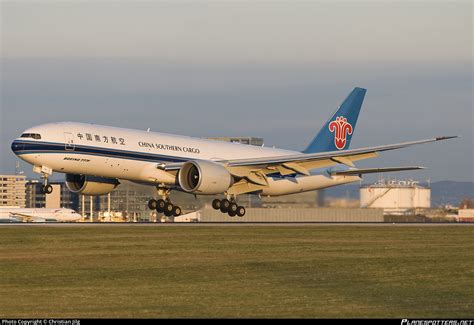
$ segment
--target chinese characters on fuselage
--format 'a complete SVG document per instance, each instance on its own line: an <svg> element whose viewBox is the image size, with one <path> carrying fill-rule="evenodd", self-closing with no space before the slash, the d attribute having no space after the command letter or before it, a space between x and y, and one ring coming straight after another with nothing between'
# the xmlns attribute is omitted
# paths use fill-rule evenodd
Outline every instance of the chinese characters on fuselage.
<svg viewBox="0 0 474 325"><path fill-rule="evenodd" d="M77 136L80 140L84 140L94 142L110 143L114 144L125 145L125 139L123 138L118 138L114 136L108 136L95 134L85 133L86 134L81 133L77 133Z"/></svg>

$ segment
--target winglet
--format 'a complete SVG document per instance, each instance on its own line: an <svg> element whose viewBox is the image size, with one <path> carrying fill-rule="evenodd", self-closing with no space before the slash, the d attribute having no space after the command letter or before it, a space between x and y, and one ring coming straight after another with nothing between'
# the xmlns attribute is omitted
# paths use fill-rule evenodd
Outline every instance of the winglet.
<svg viewBox="0 0 474 325"><path fill-rule="evenodd" d="M438 137L437 136L436 141L447 140L447 139L460 138L460 136L441 136L443 137Z"/></svg>

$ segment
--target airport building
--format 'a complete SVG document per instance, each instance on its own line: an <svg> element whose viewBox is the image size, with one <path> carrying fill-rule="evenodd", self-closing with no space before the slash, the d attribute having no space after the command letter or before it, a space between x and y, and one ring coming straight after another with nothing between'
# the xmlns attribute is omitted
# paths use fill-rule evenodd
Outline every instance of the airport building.
<svg viewBox="0 0 474 325"><path fill-rule="evenodd" d="M409 181L393 180L388 181L382 180L373 184L360 186L360 204L361 208L379 208L384 209L384 214L403 215L411 215L415 214L422 209L429 209L431 205L431 190L429 187L419 185L419 182L410 180Z"/></svg>
<svg viewBox="0 0 474 325"><path fill-rule="evenodd" d="M100 196L95 211L101 211L100 216L109 217L109 219L113 216L119 216L124 219L138 221L146 221L151 220L154 216L155 212L150 210L147 205L149 200L154 197L156 197L156 191L154 187L142 185L127 181L120 181L121 183L116 189L107 195ZM85 211L88 211L86 207Z"/></svg>
<svg viewBox="0 0 474 325"><path fill-rule="evenodd" d="M248 208L246 214L242 217L231 217L211 208L207 208L196 212L193 220L188 221L209 222L384 222L383 209L342 208L283 208L279 209L273 208Z"/></svg>
<svg viewBox="0 0 474 325"><path fill-rule="evenodd" d="M313 208L322 207L325 205L324 198L324 190L319 190L315 191L312 191L300 193L281 196L269 197L262 196L258 201L258 205L253 205L253 207L272 208Z"/></svg>
<svg viewBox="0 0 474 325"><path fill-rule="evenodd" d="M23 208L27 207L26 206L26 176L22 175L0 175L0 206L15 206Z"/></svg>
<svg viewBox="0 0 474 325"><path fill-rule="evenodd" d="M206 138L206 139L222 141L229 142L244 144L249 145L259 146L263 146L264 142L263 138L253 137L213 137L209 138Z"/></svg>
<svg viewBox="0 0 474 325"><path fill-rule="evenodd" d="M70 192L64 182L52 182L48 183L53 186L53 193L46 195L41 192L42 181L37 180L29 180L26 184L26 207L31 208L68 208L77 211L79 210L79 195L75 193Z"/></svg>
<svg viewBox="0 0 474 325"><path fill-rule="evenodd" d="M474 209L468 209L464 208L458 210L458 221L463 222L474 222Z"/></svg>

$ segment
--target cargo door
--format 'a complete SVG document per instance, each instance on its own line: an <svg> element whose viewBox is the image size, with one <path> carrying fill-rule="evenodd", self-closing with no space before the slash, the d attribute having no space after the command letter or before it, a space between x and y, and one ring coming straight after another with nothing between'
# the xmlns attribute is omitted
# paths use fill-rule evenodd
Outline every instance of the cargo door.
<svg viewBox="0 0 474 325"><path fill-rule="evenodd" d="M65 150L68 151L74 151L75 149L74 139L73 134L68 132L64 132L65 142Z"/></svg>

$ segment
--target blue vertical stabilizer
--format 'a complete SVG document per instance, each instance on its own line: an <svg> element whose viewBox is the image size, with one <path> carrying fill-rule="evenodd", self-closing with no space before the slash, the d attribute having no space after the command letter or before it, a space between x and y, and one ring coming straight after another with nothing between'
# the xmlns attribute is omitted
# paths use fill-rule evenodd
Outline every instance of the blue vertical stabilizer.
<svg viewBox="0 0 474 325"><path fill-rule="evenodd" d="M356 87L353 90L326 123L309 145L303 152L306 153L314 153L331 151L344 150L349 148L351 139L354 133L359 113L366 93L366 89Z"/></svg>

